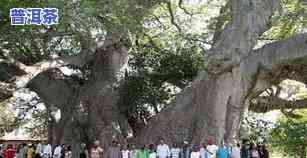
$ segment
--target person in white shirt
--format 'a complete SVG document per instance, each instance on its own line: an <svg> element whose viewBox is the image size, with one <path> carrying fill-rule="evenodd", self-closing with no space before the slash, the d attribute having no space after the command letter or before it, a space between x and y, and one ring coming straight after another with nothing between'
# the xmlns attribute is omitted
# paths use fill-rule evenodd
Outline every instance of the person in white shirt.
<svg viewBox="0 0 307 158"><path fill-rule="evenodd" d="M231 154L231 158L241 158L241 150L240 145L238 142L237 146L232 149Z"/></svg>
<svg viewBox="0 0 307 158"><path fill-rule="evenodd" d="M212 138L209 138L208 140L208 144L206 148L208 158L215 158L216 157L216 153L218 149L218 146L214 144L214 142Z"/></svg>
<svg viewBox="0 0 307 158"><path fill-rule="evenodd" d="M122 150L121 151L121 155L122 153L121 158L129 158L130 152L127 147L128 146L124 145Z"/></svg>
<svg viewBox="0 0 307 158"><path fill-rule="evenodd" d="M206 151L204 143L200 143L199 153L200 151L201 158L205 158L205 153Z"/></svg>
<svg viewBox="0 0 307 158"><path fill-rule="evenodd" d="M57 145L55 149L54 148L53 158L60 158L61 157L62 149L61 145Z"/></svg>
<svg viewBox="0 0 307 158"><path fill-rule="evenodd" d="M157 147L157 154L159 158L165 158L170 157L170 152L169 147L166 143L165 145L164 139L162 139L161 138L160 143Z"/></svg>
<svg viewBox="0 0 307 158"><path fill-rule="evenodd" d="M149 158L157 158L157 153L155 151L155 145L154 144L150 144L149 147Z"/></svg>
<svg viewBox="0 0 307 158"><path fill-rule="evenodd" d="M135 147L135 145L130 145L129 150L130 148L130 151L129 158L136 158L136 155L137 151Z"/></svg>
<svg viewBox="0 0 307 158"><path fill-rule="evenodd" d="M46 144L45 146L44 144L43 151L43 156L42 154L43 158L51 158L52 156L52 149L50 144Z"/></svg>
<svg viewBox="0 0 307 158"><path fill-rule="evenodd" d="M43 153L43 147L41 143L38 143L36 149L35 153L41 157Z"/></svg>
<svg viewBox="0 0 307 158"><path fill-rule="evenodd" d="M193 148L193 149L190 155L190 158L201 158L201 153L200 155L199 147L195 145Z"/></svg>
<svg viewBox="0 0 307 158"><path fill-rule="evenodd" d="M179 158L180 152L181 151L178 144L176 143L174 143L170 150L171 158Z"/></svg>

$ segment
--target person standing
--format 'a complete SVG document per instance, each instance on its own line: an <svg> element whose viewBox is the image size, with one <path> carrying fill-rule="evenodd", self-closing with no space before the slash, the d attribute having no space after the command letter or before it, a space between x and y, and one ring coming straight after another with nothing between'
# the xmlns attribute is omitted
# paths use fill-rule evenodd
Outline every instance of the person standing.
<svg viewBox="0 0 307 158"><path fill-rule="evenodd" d="M192 150L191 151L191 147L188 142L189 141L183 141L183 143L180 151L179 158L190 158L190 154Z"/></svg>
<svg viewBox="0 0 307 158"><path fill-rule="evenodd" d="M4 146L1 142L0 147L0 158L5 158L3 157L4 153Z"/></svg>
<svg viewBox="0 0 307 158"><path fill-rule="evenodd" d="M216 155L217 158L229 158L230 156L230 151L227 144L226 143L222 143L224 144L217 150Z"/></svg>
<svg viewBox="0 0 307 158"><path fill-rule="evenodd" d="M100 142L98 140L94 142L94 146L95 147L91 148L90 154L91 158L103 158L103 150L100 146Z"/></svg>
<svg viewBox="0 0 307 158"><path fill-rule="evenodd" d="M129 158L136 158L137 150L135 147L135 145L129 145L130 153L129 157L130 156Z"/></svg>
<svg viewBox="0 0 307 158"><path fill-rule="evenodd" d="M264 145L260 145L259 152L260 158L269 158L269 151L267 150L265 145L263 144Z"/></svg>
<svg viewBox="0 0 307 158"><path fill-rule="evenodd" d="M170 157L173 158L179 158L180 153L180 149L178 143L173 143L173 144L170 150Z"/></svg>
<svg viewBox="0 0 307 158"><path fill-rule="evenodd" d="M165 142L163 138L162 140L161 138L160 143L157 147L157 154L159 158L165 158L170 157L170 151L169 147Z"/></svg>
<svg viewBox="0 0 307 158"><path fill-rule="evenodd" d="M86 149L86 144L85 143L81 143L80 153L79 154L79 158L89 158L89 154L87 148Z"/></svg>
<svg viewBox="0 0 307 158"><path fill-rule="evenodd" d="M7 148L4 152L4 158L14 158L16 154L16 150L14 150L12 145L10 143Z"/></svg>
<svg viewBox="0 0 307 158"><path fill-rule="evenodd" d="M17 145L16 152L15 154L16 158L22 158L22 144L18 144L20 145Z"/></svg>
<svg viewBox="0 0 307 158"><path fill-rule="evenodd" d="M54 150L53 157L54 158L60 158L61 157L61 153L63 149L62 148L60 144L58 144Z"/></svg>
<svg viewBox="0 0 307 158"><path fill-rule="evenodd" d="M250 157L253 158L260 158L259 152L258 152L256 144L252 143L251 145L250 152Z"/></svg>
<svg viewBox="0 0 307 158"><path fill-rule="evenodd" d="M41 143L39 141L36 147L35 153L35 157L37 158L41 158L43 153L43 147Z"/></svg>
<svg viewBox="0 0 307 158"><path fill-rule="evenodd" d="M19 145L18 148L16 155L17 158L26 158L27 152L27 145L24 143L23 143Z"/></svg>
<svg viewBox="0 0 307 158"><path fill-rule="evenodd" d="M238 142L237 144L233 149L232 147L231 158L241 158L241 152L240 145Z"/></svg>
<svg viewBox="0 0 307 158"><path fill-rule="evenodd" d="M149 158L157 158L157 153L156 153L154 144L150 144L149 147Z"/></svg>
<svg viewBox="0 0 307 158"><path fill-rule="evenodd" d="M72 158L72 154L71 147L70 145L68 146L67 147L65 151L65 158Z"/></svg>
<svg viewBox="0 0 307 158"><path fill-rule="evenodd" d="M201 154L200 153L199 148L196 144L193 148L192 152L191 153L190 158L201 158Z"/></svg>
<svg viewBox="0 0 307 158"><path fill-rule="evenodd" d="M121 158L129 158L130 152L127 146L128 145L124 145L121 151Z"/></svg>
<svg viewBox="0 0 307 158"><path fill-rule="evenodd" d="M139 149L141 150L138 150L136 154L136 158L149 158L149 153L145 146L144 146Z"/></svg>
<svg viewBox="0 0 307 158"><path fill-rule="evenodd" d="M48 143L46 143L43 147L43 153L42 157L45 158L51 158L52 156L52 148L50 144Z"/></svg>
<svg viewBox="0 0 307 158"><path fill-rule="evenodd" d="M204 143L200 143L200 146L199 150L201 157L202 158L206 158L206 151L205 144Z"/></svg>
<svg viewBox="0 0 307 158"><path fill-rule="evenodd" d="M216 146L213 139L211 138L208 139L208 144L206 148L207 153L207 157L210 158L215 158L216 157L216 153L218 149L218 148L217 144Z"/></svg>
<svg viewBox="0 0 307 158"><path fill-rule="evenodd" d="M245 139L245 140L242 141L241 154L241 158L250 158L250 149L249 151L250 148L249 141Z"/></svg>
<svg viewBox="0 0 307 158"><path fill-rule="evenodd" d="M61 149L62 147L61 154L60 158L65 158L66 146L65 144L61 144Z"/></svg>
<svg viewBox="0 0 307 158"><path fill-rule="evenodd" d="M33 144L29 144L27 151L27 158L34 158L34 148Z"/></svg>
<svg viewBox="0 0 307 158"><path fill-rule="evenodd" d="M121 158L121 154L120 145L117 141L113 140L111 145L108 149L108 154L107 158Z"/></svg>

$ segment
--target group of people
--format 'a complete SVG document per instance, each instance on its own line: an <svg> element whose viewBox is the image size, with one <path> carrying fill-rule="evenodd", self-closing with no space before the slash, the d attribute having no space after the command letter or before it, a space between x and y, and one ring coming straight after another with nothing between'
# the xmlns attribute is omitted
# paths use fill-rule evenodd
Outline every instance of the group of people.
<svg viewBox="0 0 307 158"><path fill-rule="evenodd" d="M63 144L61 145L57 145L52 151L52 147L51 145L47 143L43 144L40 143L32 144L21 143L21 144L13 146L12 144L8 144L7 146L1 145L0 149L0 158L72 158L72 156L71 147Z"/></svg>
<svg viewBox="0 0 307 158"><path fill-rule="evenodd" d="M269 153L264 144L259 144L257 145L247 140L242 140L242 145L239 143L232 147L226 143L219 146L215 143L213 139L208 139L208 141L199 145L195 145L191 144L186 141L180 144L179 143L175 143L169 146L162 138L158 144L152 144L135 147L135 145L126 144L122 145L116 141L113 141L106 151L101 147L99 146L99 142L95 142L93 147L90 151L90 157L85 158L269 158Z"/></svg>
<svg viewBox="0 0 307 158"><path fill-rule="evenodd" d="M161 139L157 145L153 144L146 145L140 146L136 149L135 145L127 144L121 144L116 141L112 141L112 144L105 150L101 147L99 141L95 141L90 149L88 149L85 143L82 143L77 154L79 158L269 158L269 153L265 146L266 145L258 145L251 143L247 140L242 140L242 145L238 144L232 147L224 142L221 146L217 146L212 139L208 139L207 143L203 143L199 145L194 145L190 144L186 141L180 144L175 143L170 146L166 143L164 139ZM38 143L36 144L22 144L18 145L16 149L11 146L13 145L8 145L6 149L2 150L0 158L73 158L72 155L71 147L63 144L61 145L56 145L52 147L50 144L43 144Z"/></svg>

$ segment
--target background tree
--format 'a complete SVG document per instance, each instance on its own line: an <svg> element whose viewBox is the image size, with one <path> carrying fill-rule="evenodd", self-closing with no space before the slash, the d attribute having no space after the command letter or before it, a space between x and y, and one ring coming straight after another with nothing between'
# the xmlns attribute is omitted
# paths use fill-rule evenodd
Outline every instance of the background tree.
<svg viewBox="0 0 307 158"><path fill-rule="evenodd" d="M5 105L4 104L0 104L0 113L1 111L0 118L0 136L4 136L5 134L10 132L15 128L17 127L18 123L15 117L15 113Z"/></svg>
<svg viewBox="0 0 307 158"><path fill-rule="evenodd" d="M307 125L306 110L300 110L296 112L296 113L302 117L300 118L295 119L291 118L287 118L286 116L282 115L278 120L276 126L270 133L270 141L273 146L274 147L280 151L286 156L300 157L301 158L306 157L306 152L307 148L306 139Z"/></svg>
<svg viewBox="0 0 307 158"><path fill-rule="evenodd" d="M268 118L264 117L264 115L258 114L252 112L248 112L243 118L243 119L240 126L239 137L238 142L240 142L240 140L245 139L251 140L252 142L259 143L268 143L268 139L270 130L271 129L273 128L274 124L273 120L269 120Z"/></svg>

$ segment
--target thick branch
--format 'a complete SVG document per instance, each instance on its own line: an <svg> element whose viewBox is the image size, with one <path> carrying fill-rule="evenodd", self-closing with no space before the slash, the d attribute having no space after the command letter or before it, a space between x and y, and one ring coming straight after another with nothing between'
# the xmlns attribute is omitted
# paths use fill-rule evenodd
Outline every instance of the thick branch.
<svg viewBox="0 0 307 158"><path fill-rule="evenodd" d="M23 68L27 74L16 78L15 83L16 87L19 88L25 87L27 83L31 80L36 76L42 72L52 69L57 68L68 65L83 66L83 64L85 64L87 60L85 59L86 57L85 55L81 53L79 56L75 56L67 58L58 58L51 60L40 62L31 66L27 66Z"/></svg>
<svg viewBox="0 0 307 158"><path fill-rule="evenodd" d="M262 112L262 113L274 110L287 109L298 109L307 108L307 99L297 100L292 101L286 100L283 99L275 96L271 96L267 97L259 97L253 100L252 99L252 103L249 109L255 112Z"/></svg>
<svg viewBox="0 0 307 158"><path fill-rule="evenodd" d="M81 67L89 61L92 60L93 57L92 57L89 49L83 48L81 52L78 55L64 58L60 57L58 57L54 59L43 61L30 66L28 66L10 56L9 50L3 49L1 49L1 50L5 56L6 59L2 59L2 62L5 63L12 64L20 69L26 73L25 75L17 77L16 78L14 82L16 88L20 88L25 87L25 86L29 81L42 72L46 71L47 70L56 68L68 65L74 65L78 67Z"/></svg>
<svg viewBox="0 0 307 158"><path fill-rule="evenodd" d="M237 65L245 58L249 55L252 49L255 45L259 36L265 31L269 28L269 21L274 12L279 6L280 0L234 0L230 3L232 14L232 19L226 26L210 51L207 57L205 62L207 71L214 74L218 74L228 70L232 67Z"/></svg>
<svg viewBox="0 0 307 158"><path fill-rule="evenodd" d="M75 80L71 79L73 78L65 77L60 70L56 69L52 69L44 72L38 75L30 81L27 85L27 87L38 94L38 95L43 101L46 105L50 105L55 106L58 108L62 109L62 106L67 104L67 101L70 96L73 95L77 88L81 85Z"/></svg>
<svg viewBox="0 0 307 158"><path fill-rule="evenodd" d="M297 60L298 60L302 61L307 60L307 33L303 33L284 40L275 42L270 44L268 44L259 49L255 50L252 55L248 57L248 59L244 62L250 62L259 63L267 69L272 71L273 70L285 64L289 64L293 63Z"/></svg>

